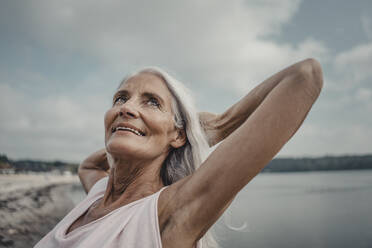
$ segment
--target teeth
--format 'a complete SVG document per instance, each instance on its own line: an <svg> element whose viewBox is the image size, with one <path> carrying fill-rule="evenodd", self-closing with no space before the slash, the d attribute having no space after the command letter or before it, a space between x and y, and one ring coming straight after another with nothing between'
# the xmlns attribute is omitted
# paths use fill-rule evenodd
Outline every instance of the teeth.
<svg viewBox="0 0 372 248"><path fill-rule="evenodd" d="M127 130L132 132L139 136L144 136L144 134L134 129L126 127L117 127L115 131L118 130Z"/></svg>

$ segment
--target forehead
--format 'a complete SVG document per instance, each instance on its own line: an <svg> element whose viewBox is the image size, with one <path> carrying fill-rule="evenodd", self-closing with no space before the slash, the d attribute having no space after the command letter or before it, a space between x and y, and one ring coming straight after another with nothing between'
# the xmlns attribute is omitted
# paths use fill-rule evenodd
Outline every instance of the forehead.
<svg viewBox="0 0 372 248"><path fill-rule="evenodd" d="M152 73L141 73L127 79L120 87L117 91L125 90L132 94L139 93L139 94L146 93L152 93L157 95L162 98L162 100L170 106L172 100L172 96L166 84L163 79L159 76Z"/></svg>

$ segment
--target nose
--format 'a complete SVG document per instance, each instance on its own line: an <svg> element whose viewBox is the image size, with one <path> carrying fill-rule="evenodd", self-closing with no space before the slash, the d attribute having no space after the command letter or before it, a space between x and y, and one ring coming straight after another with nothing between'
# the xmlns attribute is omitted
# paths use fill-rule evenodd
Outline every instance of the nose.
<svg viewBox="0 0 372 248"><path fill-rule="evenodd" d="M135 107L134 108L133 104L128 101L121 106L119 110L119 116L123 117L132 118L138 118L139 116L139 114Z"/></svg>

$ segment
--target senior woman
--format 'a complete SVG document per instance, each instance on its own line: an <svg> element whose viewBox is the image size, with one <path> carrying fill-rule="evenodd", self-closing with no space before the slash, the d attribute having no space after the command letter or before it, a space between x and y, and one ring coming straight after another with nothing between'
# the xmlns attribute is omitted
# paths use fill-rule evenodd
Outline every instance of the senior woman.
<svg viewBox="0 0 372 248"><path fill-rule="evenodd" d="M290 66L264 81L238 102L222 114L200 113L199 116L191 106L182 85L163 71L155 68L145 69L132 75L122 82L114 96L112 106L107 112L104 119L105 129L105 148L91 155L80 165L79 176L84 188L88 193L87 197L79 204L50 232L38 243L36 247L119 247L135 248L140 247L186 248L211 246L206 237L209 229L223 213L240 190L262 170L299 128L319 95L323 84L321 67L315 59L308 59ZM202 154L205 147L221 142L205 161Z"/></svg>

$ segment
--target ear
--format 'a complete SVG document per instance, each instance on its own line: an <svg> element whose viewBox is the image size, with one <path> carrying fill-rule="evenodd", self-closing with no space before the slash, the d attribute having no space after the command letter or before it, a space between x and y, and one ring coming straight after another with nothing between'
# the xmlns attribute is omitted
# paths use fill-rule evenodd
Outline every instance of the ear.
<svg viewBox="0 0 372 248"><path fill-rule="evenodd" d="M176 138L171 141L170 145L174 148L178 148L182 146L186 143L186 134L184 129L177 129L175 130L176 134L175 133Z"/></svg>

